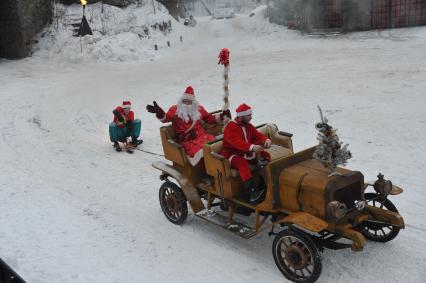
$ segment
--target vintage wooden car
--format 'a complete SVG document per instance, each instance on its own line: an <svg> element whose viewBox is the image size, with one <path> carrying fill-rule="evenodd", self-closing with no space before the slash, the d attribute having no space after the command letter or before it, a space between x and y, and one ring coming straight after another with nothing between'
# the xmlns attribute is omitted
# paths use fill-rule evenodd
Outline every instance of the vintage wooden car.
<svg viewBox="0 0 426 283"><path fill-rule="evenodd" d="M293 153L292 135L278 130L274 124L265 124L257 127L259 131L269 136L274 145L267 150L271 154L272 160L264 166L252 169L258 184L266 186L266 195L263 201L255 205L248 203L238 172L230 167L229 161L219 155L222 145L220 126L208 129L209 132L217 135L217 139L204 146L204 159L195 167L190 166L182 147L173 140L174 135L171 125L160 127L161 136L165 158L172 163L156 162L152 166L161 171L160 179L164 181L159 190L159 198L161 207L168 220L176 224L182 224L188 216L187 202L196 216L219 225L245 238L251 238L264 231L269 230L269 235L275 235L272 248L273 257L278 268L288 279L297 282L315 282L320 275L322 267L320 252L325 248L337 249L350 248L354 251L363 250L367 239L380 242L390 241L397 236L405 222L387 196L401 193L402 189L385 180L379 174L379 180L373 184L365 183L362 173L341 168L336 169L340 175L329 176L330 171L312 157L315 146L297 153ZM235 213L246 214L245 221L235 221ZM279 228L279 232L275 233L274 229Z"/></svg>

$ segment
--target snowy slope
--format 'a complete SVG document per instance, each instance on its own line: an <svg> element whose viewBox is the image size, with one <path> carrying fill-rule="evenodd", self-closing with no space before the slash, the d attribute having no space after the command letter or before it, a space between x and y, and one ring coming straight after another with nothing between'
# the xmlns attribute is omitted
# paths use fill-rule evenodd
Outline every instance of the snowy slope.
<svg viewBox="0 0 426 283"><path fill-rule="evenodd" d="M243 101L255 107L254 123L276 122L281 130L293 132L295 149L300 150L317 143L314 123L318 121L317 104L322 106L332 125L337 127L341 140L348 143L353 156L347 167L361 170L367 180L373 180L379 171L406 191L393 199L408 225L395 240L384 245L370 242L362 252L340 251L324 251L323 270L319 282L423 282L426 275L426 223L424 219L424 178L426 154L425 65L426 28L418 28L368 32L328 38L303 36L268 23L259 16L251 17L240 15L232 20L213 20L199 17L197 28L176 28L169 38L184 37L184 42L172 41L172 48L161 48L155 55L117 62L120 51L100 61L90 53L78 58L71 55L46 41L32 58L16 61L0 61L0 132L0 173L0 255L28 282L286 282L275 266L271 253L272 239L265 234L251 240L244 240L190 215L185 225L176 227L164 218L158 202L159 174L150 164L162 158L137 152L133 155L114 153L109 143L107 125L112 118L111 110L124 99L132 100L136 115L142 119L143 149L162 152L158 129L161 124L143 108L154 99L165 108L174 103L188 84L193 85L198 98L208 110L220 109L222 102L222 69L216 63L216 56L223 46L231 49L230 97L233 108Z"/></svg>
<svg viewBox="0 0 426 283"><path fill-rule="evenodd" d="M145 5L131 5L123 9L98 2L92 5L87 5L85 15L93 33L93 36L73 37L73 27L69 24L77 23L81 20L83 13L81 5L66 6L59 4L55 4L53 24L44 30L39 36L39 43L34 48L35 56L47 59L59 58L68 62L95 61L130 61L149 60L156 56L154 45L165 47L167 40L177 40L173 35L153 27L154 25L166 23L170 21L171 27L176 32L186 28L169 15L167 9L155 0Z"/></svg>

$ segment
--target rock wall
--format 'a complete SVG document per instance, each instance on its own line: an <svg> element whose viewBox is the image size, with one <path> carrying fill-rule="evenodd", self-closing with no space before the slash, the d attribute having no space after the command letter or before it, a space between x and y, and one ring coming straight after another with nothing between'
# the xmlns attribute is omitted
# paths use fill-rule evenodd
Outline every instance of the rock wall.
<svg viewBox="0 0 426 283"><path fill-rule="evenodd" d="M42 30L45 25L51 20L52 14L51 0L33 0L29 1L25 0L2 0L0 3L0 57L9 58L20 58L28 56L31 52L32 40L35 35Z"/></svg>
<svg viewBox="0 0 426 283"><path fill-rule="evenodd" d="M267 15L271 22L302 30L308 31L314 28L323 28L325 23L324 14L324 1L308 0L271 0L268 4Z"/></svg>
<svg viewBox="0 0 426 283"><path fill-rule="evenodd" d="M343 2L343 29L346 31L362 30L366 30L371 28L371 14L372 0L347 0Z"/></svg>

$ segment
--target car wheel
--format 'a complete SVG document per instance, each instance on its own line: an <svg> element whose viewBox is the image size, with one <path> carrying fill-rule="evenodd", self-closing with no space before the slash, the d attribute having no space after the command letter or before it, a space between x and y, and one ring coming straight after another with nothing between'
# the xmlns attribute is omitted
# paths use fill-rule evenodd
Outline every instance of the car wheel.
<svg viewBox="0 0 426 283"><path fill-rule="evenodd" d="M276 236L273 243L272 250L274 260L278 268L286 278L294 282L301 282L305 283L310 282L314 282L317 280L321 273L322 268L321 257L317 247L310 236L299 230L292 228L281 231Z"/></svg>
<svg viewBox="0 0 426 283"><path fill-rule="evenodd" d="M186 220L188 213L187 201L180 187L170 181L166 181L160 188L159 193L159 199L162 210L168 220L173 223L179 225L183 223Z"/></svg>
<svg viewBox="0 0 426 283"><path fill-rule="evenodd" d="M372 221L365 221L362 226L362 233L367 239L378 242L387 242L393 239L399 234L400 228L389 224L376 222ZM380 196L375 193L365 193L365 197L367 204L376 207L398 213L398 211L394 204L388 199L381 200Z"/></svg>

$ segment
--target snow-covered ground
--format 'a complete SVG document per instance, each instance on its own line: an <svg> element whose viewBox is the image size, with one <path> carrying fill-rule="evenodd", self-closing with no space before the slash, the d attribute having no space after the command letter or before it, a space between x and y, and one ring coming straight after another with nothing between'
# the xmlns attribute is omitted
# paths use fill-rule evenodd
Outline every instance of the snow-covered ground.
<svg viewBox="0 0 426 283"><path fill-rule="evenodd" d="M0 147L0 256L29 282L284 282L284 278L274 264L271 252L272 239L266 233L251 240L245 240L190 215L184 226L175 226L165 219L158 202L159 174L150 164L162 158L138 152L133 155L115 153L109 142L107 125L112 118L111 110L125 99L132 100L135 113L142 121L143 149L162 153L159 131L160 122L145 110L145 105L155 100L165 108L176 101L187 85L193 85L197 97L209 111L222 106L222 68L215 63L220 48L227 47L231 49L230 98L233 109L243 101L254 107L254 123L274 122L283 130L294 133L295 150L301 150L316 143L315 123L319 118L316 106L321 105L330 121L354 155L347 167L363 171L366 180L373 180L379 171L406 190L403 194L392 198L408 225L395 240L385 244L369 242L363 252L325 250L323 254L323 270L319 282L426 282L426 235L424 178L426 167L426 96L426 27L365 32L329 37L304 36L271 24L261 18L262 10L254 17L239 15L233 20L213 20L199 17L197 28L185 28L177 23L171 35L155 38L161 49L142 57L146 45L135 51L136 56L119 59L121 50L112 48L127 43L125 36L115 35L103 43L112 50L113 57L100 60L93 53L71 56L65 39L52 45L42 39L32 58L15 61L0 60ZM89 39L83 39L83 53L90 49ZM139 44L152 44L154 39ZM168 38L172 47L165 46Z"/></svg>

